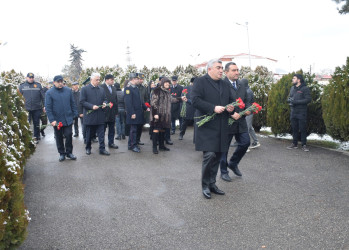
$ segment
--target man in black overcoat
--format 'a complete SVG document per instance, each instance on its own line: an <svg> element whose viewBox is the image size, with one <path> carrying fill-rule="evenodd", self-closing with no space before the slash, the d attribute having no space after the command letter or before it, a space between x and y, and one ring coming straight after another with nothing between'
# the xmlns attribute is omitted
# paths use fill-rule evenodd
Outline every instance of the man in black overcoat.
<svg viewBox="0 0 349 250"><path fill-rule="evenodd" d="M175 123L178 118L181 128L182 123L182 119L180 116L181 107L181 103L179 102L175 103L172 103L171 106L171 134L175 134L176 126L177 125ZM170 92L172 96L172 97L176 98L181 97L183 89L183 88L181 85L177 84L178 78L178 76L172 76L171 81L172 79L172 84L170 88Z"/></svg>
<svg viewBox="0 0 349 250"><path fill-rule="evenodd" d="M226 194L215 185L221 155L223 152L227 152L229 147L228 142L228 122L229 112L233 111L234 107L229 105L226 110L225 106L233 102L233 97L228 84L221 79L223 72L222 62L216 59L214 59L208 62L207 69L208 73L205 75L196 79L194 83L191 96L193 105L197 110L199 116L216 114L214 119L197 128L195 135L195 149L198 151L203 151L202 176L202 190L205 198L210 199L211 197L211 192L221 195Z"/></svg>
<svg viewBox="0 0 349 250"><path fill-rule="evenodd" d="M144 124L144 110L148 110L146 106L141 100L139 91L138 86L139 78L138 73L130 73L129 78L130 79L129 84L124 90L124 98L126 110L126 124L130 124L130 128L128 144L128 149L138 153L141 151L137 143L137 129L139 124Z"/></svg>
<svg viewBox="0 0 349 250"><path fill-rule="evenodd" d="M247 124L245 119L245 115L241 116L238 114L249 106L248 105L243 109L238 108L240 107L235 107L232 117L235 121L230 127L229 125L228 140L229 140L228 145L229 147L234 135L238 145L230 160L228 165L227 160L227 152L223 153L220 163L221 174L221 178L226 181L233 181L228 174L227 166L238 176L242 176L242 175L238 167L238 165L250 145L250 137L249 137ZM223 80L230 86L230 90L233 95L234 101L240 97L245 104L247 104L246 86L248 83L246 79L238 80L239 76L239 70L237 66L234 62L230 62L225 65L225 70L226 78ZM250 114L249 110L246 115Z"/></svg>
<svg viewBox="0 0 349 250"><path fill-rule="evenodd" d="M101 86L106 94L107 101L108 103L112 103L112 108L109 107L105 108L105 132L108 126L108 144L109 148L119 149L118 148L118 146L114 144L116 115L118 111L117 106L118 101L117 100L117 92L115 87L114 86L114 76L108 73L105 77L105 83L101 85Z"/></svg>
<svg viewBox="0 0 349 250"><path fill-rule="evenodd" d="M192 98L191 98L193 83L195 79L195 77L192 77L190 81L190 85L186 87L183 88L183 90L187 90L186 98L183 100L182 105L186 102L186 105L185 110L186 108L185 116L180 118L182 119L182 124L180 128L179 140L183 140L183 137L186 131L188 125L192 125L194 121L194 117L195 109L192 104ZM184 96L184 93L182 93L182 96ZM181 105L181 109L182 111L182 107Z"/></svg>
<svg viewBox="0 0 349 250"><path fill-rule="evenodd" d="M104 139L105 133L104 129L105 123L105 114L104 109L106 106L107 101L105 92L103 88L99 86L100 80L100 73L93 73L90 78L91 82L87 85L81 89L80 102L83 108L83 121L86 128L86 154L89 155L91 154L91 143L93 136L97 133L98 137L99 147L99 153L102 155L110 155L110 153L105 150L105 146Z"/></svg>

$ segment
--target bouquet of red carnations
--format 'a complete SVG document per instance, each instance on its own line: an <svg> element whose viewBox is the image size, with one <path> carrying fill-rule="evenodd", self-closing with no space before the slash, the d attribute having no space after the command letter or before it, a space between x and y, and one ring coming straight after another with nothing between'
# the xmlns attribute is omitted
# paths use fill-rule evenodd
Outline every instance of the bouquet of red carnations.
<svg viewBox="0 0 349 250"><path fill-rule="evenodd" d="M206 115L198 117L194 117L197 118L204 118L197 122L196 123L198 126L199 127L203 125L211 120L213 120L217 113L213 113L212 115ZM239 97L236 101L225 106L226 109L229 105L236 107L238 107L237 106L242 109L246 106L245 105L241 98Z"/></svg>
<svg viewBox="0 0 349 250"><path fill-rule="evenodd" d="M256 103L252 103L252 105L248 108L247 109L240 112L239 113L240 116L244 115L248 111L250 111L254 113L252 114L257 114L258 112L262 110L262 108L259 104L255 102ZM234 119L230 117L228 121L228 124L231 125L237 120L234 120Z"/></svg>
<svg viewBox="0 0 349 250"><path fill-rule="evenodd" d="M180 113L180 117L186 117L186 102L183 101L182 104L181 112ZM188 90L186 89L185 88L182 92L182 95L185 96L188 94Z"/></svg>
<svg viewBox="0 0 349 250"><path fill-rule="evenodd" d="M62 129L60 128L63 127L63 123L61 122L57 123L59 124L55 123L57 124L53 127L57 127L58 130ZM54 126L50 124L46 124L48 125L42 125L40 128L40 130L44 129L48 126Z"/></svg>

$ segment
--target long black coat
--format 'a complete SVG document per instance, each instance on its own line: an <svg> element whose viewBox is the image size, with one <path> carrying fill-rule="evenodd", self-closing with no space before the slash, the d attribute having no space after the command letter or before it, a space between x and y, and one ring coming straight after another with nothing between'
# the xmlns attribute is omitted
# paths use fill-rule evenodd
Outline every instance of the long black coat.
<svg viewBox="0 0 349 250"><path fill-rule="evenodd" d="M83 121L84 125L97 125L104 124L105 122L105 113L103 108L99 108L99 109L93 111L92 113L88 114L87 113L88 110L92 110L93 106L95 105L99 106L104 104L102 103L107 103L106 95L104 90L103 88L99 86L95 87L91 84L89 84L81 89L80 100L80 102L83 108Z"/></svg>
<svg viewBox="0 0 349 250"><path fill-rule="evenodd" d="M248 101L247 97L246 86L248 83L246 79L238 80L237 81L237 90L234 89L231 83L227 77L223 80L230 86L230 91L231 91L235 102L239 97L240 97L246 105L245 110L248 106ZM230 126L229 127L229 134L233 134L242 133L248 132L248 129L246 121L245 116L242 116L241 118L236 121ZM233 113L235 112L239 113L245 109L240 109L239 107L235 107Z"/></svg>
<svg viewBox="0 0 349 250"><path fill-rule="evenodd" d="M225 106L234 100L228 84L222 80L215 81L207 74L195 79L191 95L193 106L197 109L196 114L200 116L208 114L210 115L214 113L215 106ZM215 118L200 127L196 127L195 138L195 149L198 151L221 152L227 152L229 148L228 141L228 121L229 113L226 111L220 114L216 114Z"/></svg>
<svg viewBox="0 0 349 250"><path fill-rule="evenodd" d="M105 83L101 85L101 86L106 94L107 102L110 103L110 102L113 103L113 106L110 110L110 107L106 107L105 110L105 122L115 122L115 119L118 112L118 109L117 104L118 106L117 93L116 88L113 86L111 86L112 90L112 93L110 93L110 92L107 85Z"/></svg>
<svg viewBox="0 0 349 250"><path fill-rule="evenodd" d="M124 91L125 94L124 97L126 112L126 124L136 124L134 125L144 124L144 114L143 110L147 109L146 105L141 101L140 95L138 87L133 87L132 85L130 86L125 88ZM132 114L136 114L136 118L135 119L131 119Z"/></svg>
<svg viewBox="0 0 349 250"><path fill-rule="evenodd" d="M293 100L291 108L291 118L306 119L307 117L307 106L311 101L311 94L309 88L304 84L299 85L301 86L295 87L297 86L292 86L289 97L293 98Z"/></svg>
<svg viewBox="0 0 349 250"><path fill-rule="evenodd" d="M176 120L179 119L180 115L181 107L181 103L179 102L175 103L172 103L171 108L171 118ZM177 84L174 88L172 84L170 88L170 92L172 96L172 97L176 98L181 97L183 89L183 87L181 85Z"/></svg>

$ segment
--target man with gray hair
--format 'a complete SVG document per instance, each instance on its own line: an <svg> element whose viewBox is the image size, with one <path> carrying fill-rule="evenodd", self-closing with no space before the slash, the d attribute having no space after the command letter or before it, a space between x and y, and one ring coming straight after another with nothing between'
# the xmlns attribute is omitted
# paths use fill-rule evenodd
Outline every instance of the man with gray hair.
<svg viewBox="0 0 349 250"><path fill-rule="evenodd" d="M192 104L197 110L197 116L211 115L216 113L214 118L196 129L195 138L195 149L198 151L203 151L202 176L202 191L205 198L210 199L211 197L211 192L220 195L224 195L225 193L217 187L215 183L221 156L223 152L227 152L229 148L228 141L228 119L230 114L234 109L233 105L227 105L233 102L233 97L228 84L222 80L223 69L222 62L214 58L213 60L209 61L207 67L207 74L201 77L195 79L192 91Z"/></svg>
<svg viewBox="0 0 349 250"><path fill-rule="evenodd" d="M89 155L91 154L91 145L92 137L97 133L98 137L99 147L99 153L102 155L110 155L110 153L105 150L105 144L104 142L105 132L104 128L105 124L105 113L103 110L106 106L107 100L105 92L103 88L99 86L100 80L100 73L93 73L90 78L91 83L81 89L80 102L83 108L83 121L86 126L86 154Z"/></svg>

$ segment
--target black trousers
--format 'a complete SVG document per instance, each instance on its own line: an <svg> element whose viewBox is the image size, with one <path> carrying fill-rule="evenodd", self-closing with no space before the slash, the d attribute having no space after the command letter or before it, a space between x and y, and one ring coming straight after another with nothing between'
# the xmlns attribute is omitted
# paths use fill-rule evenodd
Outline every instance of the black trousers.
<svg viewBox="0 0 349 250"><path fill-rule="evenodd" d="M307 139L306 123L306 117L305 119L295 118L291 118L291 123L293 134L293 144L296 145L298 144L299 134L300 132L302 145L306 145L307 142L306 137Z"/></svg>
<svg viewBox="0 0 349 250"><path fill-rule="evenodd" d="M202 188L207 188L215 184L221 156L222 152L209 152L205 151L203 152L202 173Z"/></svg>
<svg viewBox="0 0 349 250"><path fill-rule="evenodd" d="M28 119L29 123L30 123L32 119L33 122L33 132L34 136L36 139L40 139L40 119L42 110L41 109L37 110L27 111L29 112Z"/></svg>
<svg viewBox="0 0 349 250"><path fill-rule="evenodd" d="M79 134L79 127L78 122L79 124L79 119L77 116L76 119L75 117L73 121L74 127L74 134L77 135Z"/></svg>
<svg viewBox="0 0 349 250"><path fill-rule="evenodd" d="M182 121L183 121L181 126L180 129L180 135L184 136L185 133L188 125L192 125L194 121L195 120L189 119L184 119L183 117Z"/></svg>
<svg viewBox="0 0 349 250"><path fill-rule="evenodd" d="M106 122L105 125L105 132L108 126L108 145L110 145L114 144L115 130L115 122Z"/></svg>
<svg viewBox="0 0 349 250"><path fill-rule="evenodd" d="M54 131L57 149L59 154L67 154L72 153L73 148L72 141L72 124L70 125L61 127L59 131L57 128L57 126L54 127ZM65 138L65 144L64 141L64 136Z"/></svg>
<svg viewBox="0 0 349 250"><path fill-rule="evenodd" d="M105 134L104 130L105 124L100 124L98 125L86 125L86 149L91 149L91 142L92 138L96 135L96 132L98 136L99 148L100 151L105 149L105 144L104 140Z"/></svg>
<svg viewBox="0 0 349 250"><path fill-rule="evenodd" d="M138 125L137 126L137 138L136 136L137 142L139 142L141 137L144 124L140 124Z"/></svg>

